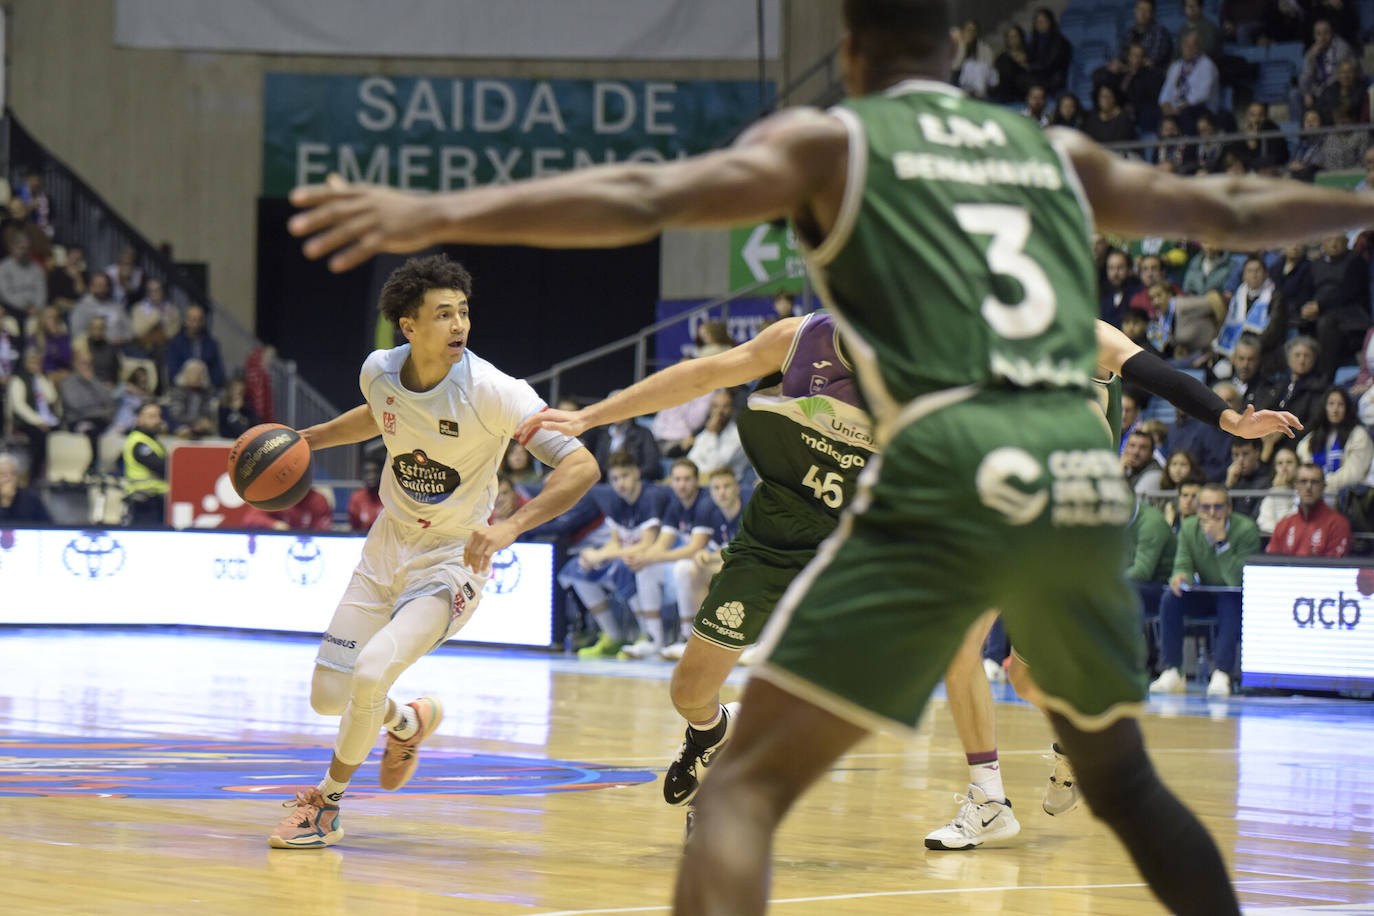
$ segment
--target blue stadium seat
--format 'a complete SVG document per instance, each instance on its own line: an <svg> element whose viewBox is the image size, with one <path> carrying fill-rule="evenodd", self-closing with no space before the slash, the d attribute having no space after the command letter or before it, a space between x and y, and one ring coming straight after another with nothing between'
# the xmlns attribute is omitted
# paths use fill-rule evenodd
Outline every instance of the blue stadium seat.
<svg viewBox="0 0 1374 916"><path fill-rule="evenodd" d="M1275 43L1268 48L1266 59L1270 61L1280 61L1287 62L1291 67L1294 73L1300 72L1303 65L1303 45L1299 42Z"/></svg>
<svg viewBox="0 0 1374 916"><path fill-rule="evenodd" d="M1060 29L1068 36L1073 32L1083 29L1089 24L1090 14L1086 8L1077 8L1071 7L1063 12L1059 20Z"/></svg>
<svg viewBox="0 0 1374 916"><path fill-rule="evenodd" d="M1162 3L1156 14L1156 20L1168 30L1171 36L1176 36L1186 19L1181 6L1170 6Z"/></svg>
<svg viewBox="0 0 1374 916"><path fill-rule="evenodd" d="M1294 70L1287 61L1266 60L1259 65L1259 75L1254 87L1254 98L1258 101L1270 103L1287 101L1289 88L1291 87L1294 74Z"/></svg>
<svg viewBox="0 0 1374 916"><path fill-rule="evenodd" d="M1153 397L1139 416L1142 421L1157 419L1171 427L1176 421L1177 417L1177 411L1170 402L1161 397Z"/></svg>
<svg viewBox="0 0 1374 916"><path fill-rule="evenodd" d="M1223 53L1242 58L1249 62L1258 64L1268 59L1268 49L1263 47L1232 44L1226 44L1223 49Z"/></svg>
<svg viewBox="0 0 1374 916"><path fill-rule="evenodd" d="M1351 382L1358 376L1360 369L1358 365L1339 366L1336 370L1333 377L1333 386L1340 387L1344 386Z"/></svg>

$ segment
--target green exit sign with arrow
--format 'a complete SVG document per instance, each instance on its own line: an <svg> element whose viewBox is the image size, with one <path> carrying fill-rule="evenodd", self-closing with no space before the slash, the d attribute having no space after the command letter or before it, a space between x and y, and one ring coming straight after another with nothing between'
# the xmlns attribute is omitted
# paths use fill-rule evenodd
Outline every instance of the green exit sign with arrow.
<svg viewBox="0 0 1374 916"><path fill-rule="evenodd" d="M766 294L784 290L795 292L802 289L805 269L803 256L791 226L778 226L771 222L752 226L732 228L730 232L730 286L732 290L757 283L771 276L786 274L782 278L759 289L757 293Z"/></svg>

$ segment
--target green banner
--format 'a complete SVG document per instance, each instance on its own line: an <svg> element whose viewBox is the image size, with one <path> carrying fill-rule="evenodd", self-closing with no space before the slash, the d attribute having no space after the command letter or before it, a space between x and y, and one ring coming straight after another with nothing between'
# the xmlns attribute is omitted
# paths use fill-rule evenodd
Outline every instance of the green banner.
<svg viewBox="0 0 1374 916"><path fill-rule="evenodd" d="M725 142L772 103L773 87L748 81L449 78L268 73L264 85L263 196L282 197L296 184L320 182L331 171L344 177L418 190L451 190L556 173L595 164L632 161L658 162L701 152Z"/></svg>
<svg viewBox="0 0 1374 916"><path fill-rule="evenodd" d="M785 277L761 287L756 294L771 293L782 290L795 292L802 289L805 270L804 259L791 225L781 226L772 222L752 226L731 228L730 233L730 251L729 284L733 291L785 272Z"/></svg>

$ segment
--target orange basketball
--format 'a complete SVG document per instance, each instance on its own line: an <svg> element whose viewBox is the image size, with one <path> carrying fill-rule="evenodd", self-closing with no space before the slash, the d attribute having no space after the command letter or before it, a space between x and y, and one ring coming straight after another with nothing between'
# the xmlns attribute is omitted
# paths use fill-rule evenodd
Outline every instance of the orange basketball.
<svg viewBox="0 0 1374 916"><path fill-rule="evenodd" d="M279 424L271 423L256 426L241 434L228 455L228 473L235 492L249 504L263 510L280 510L294 505L302 499L310 489L313 477L311 449L295 429Z"/></svg>

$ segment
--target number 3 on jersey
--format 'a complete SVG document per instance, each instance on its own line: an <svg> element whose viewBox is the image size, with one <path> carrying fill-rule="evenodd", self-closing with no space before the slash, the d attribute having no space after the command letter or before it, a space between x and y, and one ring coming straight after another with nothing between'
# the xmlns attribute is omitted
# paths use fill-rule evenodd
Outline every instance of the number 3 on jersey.
<svg viewBox="0 0 1374 916"><path fill-rule="evenodd" d="M971 234L991 236L991 242L986 253L986 261L994 274L1011 277L1021 285L1023 296L1020 302L1005 302L992 294L987 295L980 309L983 317L997 334L1009 340L1019 340L1038 336L1050 327L1055 315L1057 303L1054 291L1048 277L1038 263L1024 253L1031 226L1028 212L1022 207L998 204L959 204L952 209L962 230Z"/></svg>
<svg viewBox="0 0 1374 916"><path fill-rule="evenodd" d="M828 471L822 481L819 473L820 469L816 465L811 465L803 480L803 484L811 488L817 499L822 501L831 508L839 508L843 501L843 477L838 473Z"/></svg>

